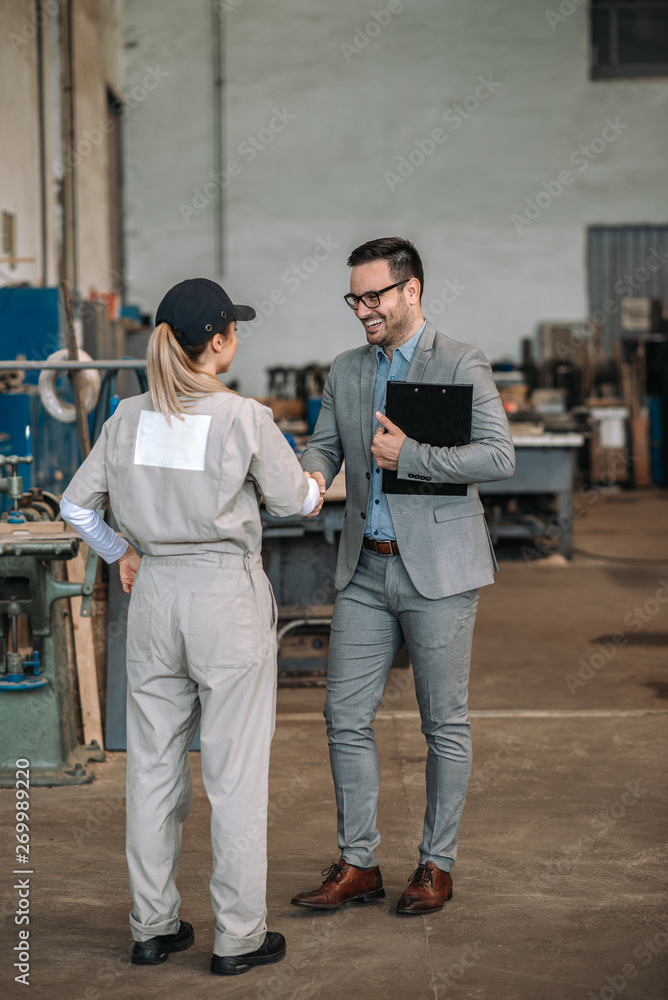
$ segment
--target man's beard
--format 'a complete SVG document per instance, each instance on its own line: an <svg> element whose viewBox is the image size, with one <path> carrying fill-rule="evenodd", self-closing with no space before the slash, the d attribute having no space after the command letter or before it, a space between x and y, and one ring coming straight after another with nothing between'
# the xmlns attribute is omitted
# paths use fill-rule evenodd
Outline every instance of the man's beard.
<svg viewBox="0 0 668 1000"><path fill-rule="evenodd" d="M410 333L410 312L408 307L404 302L390 314L384 317L386 329L385 336L381 342L377 342L379 346L386 346L393 348L396 344L401 345Z"/></svg>

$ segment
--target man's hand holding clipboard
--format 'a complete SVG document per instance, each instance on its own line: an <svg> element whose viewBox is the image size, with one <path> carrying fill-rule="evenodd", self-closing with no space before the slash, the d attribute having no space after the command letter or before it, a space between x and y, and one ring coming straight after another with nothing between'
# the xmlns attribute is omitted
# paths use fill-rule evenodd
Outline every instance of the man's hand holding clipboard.
<svg viewBox="0 0 668 1000"><path fill-rule="evenodd" d="M376 431L372 442L371 451L378 467L384 470L397 470L400 450L407 435L385 415L378 411L374 415L381 425Z"/></svg>

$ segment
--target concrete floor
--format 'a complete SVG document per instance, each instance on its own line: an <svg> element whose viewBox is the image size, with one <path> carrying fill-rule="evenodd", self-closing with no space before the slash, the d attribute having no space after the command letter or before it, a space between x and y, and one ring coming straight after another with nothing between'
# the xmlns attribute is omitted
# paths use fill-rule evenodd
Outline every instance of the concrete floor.
<svg viewBox="0 0 668 1000"><path fill-rule="evenodd" d="M596 497L575 525L575 545L587 553L638 560L627 564L577 554L570 566L559 560L503 562L496 586L483 590L474 648L471 700L475 764L461 831L453 901L433 917L397 918L392 909L415 863L424 803L424 745L409 677L398 670L390 679L376 727L383 775L379 822L383 838L379 856L388 898L378 904L322 914L289 906L292 892L319 884L319 870L337 858L334 803L321 710L323 689L280 691L271 780L269 900L270 927L286 934L289 957L281 964L233 979L217 979L207 973L214 931L209 901L208 807L200 781L198 754L192 755L197 787L194 809L186 828L179 879L183 916L196 925L196 947L154 969L129 965L128 894L124 861L124 754L109 754L92 786L32 790L32 995L57 1000L133 1000L234 997L262 1000L433 1000L473 998L496 1000L664 1000L668 995L668 913L665 878L668 602L668 493L648 492ZM24 996L10 969L16 900L8 861L0 890L2 996ZM13 793L0 790L5 824Z"/></svg>

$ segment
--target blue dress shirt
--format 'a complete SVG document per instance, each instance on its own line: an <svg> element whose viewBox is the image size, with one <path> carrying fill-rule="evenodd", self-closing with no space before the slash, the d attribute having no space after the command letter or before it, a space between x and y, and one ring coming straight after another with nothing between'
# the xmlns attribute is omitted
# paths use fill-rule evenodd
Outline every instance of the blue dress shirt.
<svg viewBox="0 0 668 1000"><path fill-rule="evenodd" d="M391 363L381 346L377 346L377 371L374 392L373 415L373 434L380 425L374 414L378 411L385 413L388 380L397 381L405 381L408 370L414 351L426 325L426 320L417 332L405 343L394 350ZM382 490L382 471L376 464L372 455L371 486L365 526L365 536L377 540L392 540L396 538L393 524L386 497Z"/></svg>

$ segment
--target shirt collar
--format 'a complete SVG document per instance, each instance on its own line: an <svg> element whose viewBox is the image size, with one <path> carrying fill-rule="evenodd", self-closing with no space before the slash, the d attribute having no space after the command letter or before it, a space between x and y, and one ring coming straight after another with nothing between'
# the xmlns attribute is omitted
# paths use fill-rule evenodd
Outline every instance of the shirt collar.
<svg viewBox="0 0 668 1000"><path fill-rule="evenodd" d="M409 363L412 359L415 349L422 334L426 326L426 319L416 333L407 341L402 345L396 349ZM379 345L376 352L378 358L382 357L389 361L381 346Z"/></svg>

